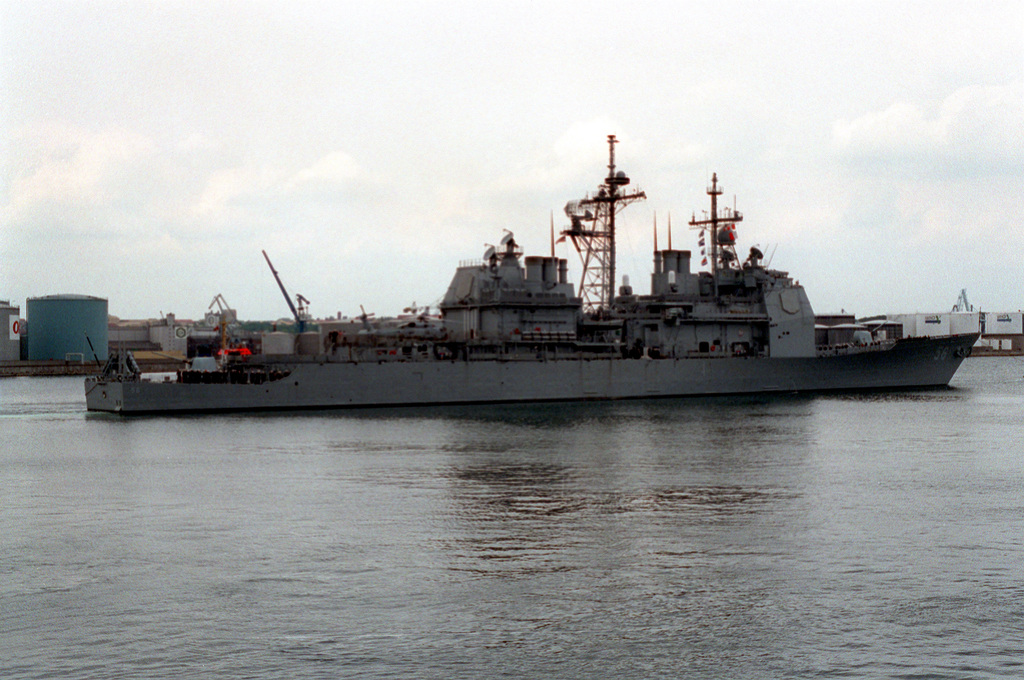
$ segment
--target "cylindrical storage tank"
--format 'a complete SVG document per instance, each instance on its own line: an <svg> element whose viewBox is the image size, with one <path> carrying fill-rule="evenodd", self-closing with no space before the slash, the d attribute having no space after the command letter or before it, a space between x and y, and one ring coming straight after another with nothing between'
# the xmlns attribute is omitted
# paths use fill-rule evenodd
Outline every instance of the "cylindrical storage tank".
<svg viewBox="0 0 1024 680"><path fill-rule="evenodd" d="M16 361L20 359L21 330L20 323L19 307L10 305L9 301L0 301L0 324L6 325L6 331L0 330L0 361Z"/></svg>
<svg viewBox="0 0 1024 680"><path fill-rule="evenodd" d="M295 353L296 336L290 333L276 331L262 334L262 350L263 354L271 354L286 355Z"/></svg>
<svg viewBox="0 0 1024 680"><path fill-rule="evenodd" d="M526 279L529 281L541 281L543 276L543 264L544 258L539 256L529 256L525 258Z"/></svg>
<svg viewBox="0 0 1024 680"><path fill-rule="evenodd" d="M296 346L298 355L315 355L319 353L319 332L305 332L298 335Z"/></svg>
<svg viewBox="0 0 1024 680"><path fill-rule="evenodd" d="M820 346L827 345L829 338L828 327L823 325L815 325L815 345Z"/></svg>
<svg viewBox="0 0 1024 680"><path fill-rule="evenodd" d="M27 299L27 321L31 324L32 336L28 356L29 360L64 360L68 358L77 359L79 354L86 361L105 361L108 355L108 301L103 298L81 295L54 295Z"/></svg>
<svg viewBox="0 0 1024 680"><path fill-rule="evenodd" d="M865 326L854 324L839 324L828 328L828 345L842 345L854 343L857 332L867 330Z"/></svg>

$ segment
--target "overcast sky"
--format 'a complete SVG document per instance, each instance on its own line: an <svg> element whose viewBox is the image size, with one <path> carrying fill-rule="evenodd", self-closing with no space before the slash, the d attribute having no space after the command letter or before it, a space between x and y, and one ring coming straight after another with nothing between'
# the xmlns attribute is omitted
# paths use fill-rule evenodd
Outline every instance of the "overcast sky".
<svg viewBox="0 0 1024 680"><path fill-rule="evenodd" d="M596 188L606 173L608 133L618 135L617 164L649 198L627 208L619 220L619 269L641 293L649 287L654 216L664 248L670 212L675 248L698 249L685 221L707 206L706 185L717 171L729 204L744 212L739 248L757 244L804 285L817 313L948 311L965 287L973 304L989 311L1018 310L1024 300L1024 2L478 2L67 2L0 0L0 295L23 307L28 297L70 292L107 297L111 313L128 319L164 313L199 319L218 292L246 319L285 317L288 311L260 251L266 249L291 292L310 298L314 315L358 314L360 304L380 315L438 302L460 260L476 259L509 228L529 254L548 254L551 211L558 229L568 225L562 206ZM575 282L580 280L577 255L560 245Z"/></svg>

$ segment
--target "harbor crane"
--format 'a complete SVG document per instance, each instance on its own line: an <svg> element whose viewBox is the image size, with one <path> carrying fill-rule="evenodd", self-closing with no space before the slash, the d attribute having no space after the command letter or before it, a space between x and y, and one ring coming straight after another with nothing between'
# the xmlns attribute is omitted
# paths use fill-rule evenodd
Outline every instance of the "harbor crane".
<svg viewBox="0 0 1024 680"><path fill-rule="evenodd" d="M971 312L975 311L973 306L968 301L966 289L962 289L951 311L954 312Z"/></svg>
<svg viewBox="0 0 1024 680"><path fill-rule="evenodd" d="M207 325L218 329L220 333L220 346L223 351L228 347L228 327L237 323L237 313L235 309L231 308L222 294L218 293L211 302L208 308L208 312L205 319ZM216 305L217 311L212 311Z"/></svg>
<svg viewBox="0 0 1024 680"><path fill-rule="evenodd" d="M282 293L296 321L297 333L303 333L305 329L305 325L306 321L309 317L308 311L309 300L300 294L296 294L296 301L298 304L298 308L293 304L289 295L277 271L272 264L265 250L262 253L267 262L270 269L277 282Z"/></svg>

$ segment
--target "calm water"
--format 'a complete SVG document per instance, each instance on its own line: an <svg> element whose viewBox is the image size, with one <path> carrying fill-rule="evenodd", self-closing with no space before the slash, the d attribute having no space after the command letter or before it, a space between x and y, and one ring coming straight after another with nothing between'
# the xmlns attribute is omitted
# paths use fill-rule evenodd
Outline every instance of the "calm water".
<svg viewBox="0 0 1024 680"><path fill-rule="evenodd" d="M971 359L946 390L885 395L725 399L276 415L122 419L85 413L80 379L4 379L0 407L0 676L7 678L548 678L980 678L1024 675L1024 359Z"/></svg>

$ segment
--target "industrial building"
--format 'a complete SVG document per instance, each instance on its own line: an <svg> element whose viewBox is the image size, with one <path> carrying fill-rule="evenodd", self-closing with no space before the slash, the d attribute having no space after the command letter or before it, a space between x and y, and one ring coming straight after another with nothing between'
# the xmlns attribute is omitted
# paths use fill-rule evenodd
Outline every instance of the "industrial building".
<svg viewBox="0 0 1024 680"><path fill-rule="evenodd" d="M141 360L154 359L183 359L198 356L215 356L222 348L222 342L226 340L230 347L246 347L252 351L259 351L260 333L242 329L233 309L226 309L224 319L225 325L223 338L220 324L223 314L211 312L204 318L197 321L176 318L175 314L168 314L159 319L129 320L111 319L109 326L109 349L112 354L120 350L130 350Z"/></svg>
<svg viewBox="0 0 1024 680"><path fill-rule="evenodd" d="M1024 354L1024 312L1004 312L953 311L936 313L893 314L857 319L851 313L817 315L815 320L816 344L821 345L855 344L855 333L869 332L873 341L899 339L903 337L933 337L975 333L981 333L981 337L973 350L977 355Z"/></svg>
<svg viewBox="0 0 1024 680"><path fill-rule="evenodd" d="M109 346L112 351L123 349L135 352L159 352L186 357L191 322L179 322L173 314L168 314L161 319L154 319L139 321L129 321L111 320L109 327Z"/></svg>
<svg viewBox="0 0 1024 680"><path fill-rule="evenodd" d="M985 315L981 312L947 312L939 313L890 314L886 317L892 321L902 323L904 335L908 337L946 336L959 334L984 332L982 326L982 321Z"/></svg>
<svg viewBox="0 0 1024 680"><path fill-rule="evenodd" d="M983 314L982 329L983 336L980 343L988 352L997 353L1024 354L1024 311L1011 312L987 313Z"/></svg>
<svg viewBox="0 0 1024 680"><path fill-rule="evenodd" d="M7 331L0 335L0 361L18 361L21 357L21 331L22 321L19 313L21 308L12 305L6 300L0 300L0 321L6 326Z"/></svg>

